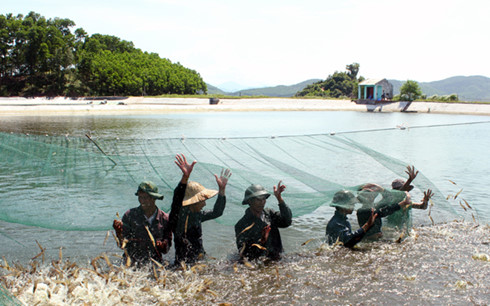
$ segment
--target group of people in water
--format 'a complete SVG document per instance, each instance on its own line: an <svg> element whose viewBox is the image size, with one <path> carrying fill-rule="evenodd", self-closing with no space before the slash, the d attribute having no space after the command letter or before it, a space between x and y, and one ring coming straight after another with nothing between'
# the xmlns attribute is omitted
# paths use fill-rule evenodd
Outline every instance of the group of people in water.
<svg viewBox="0 0 490 306"><path fill-rule="evenodd" d="M151 261L162 262L162 254L168 253L172 244L172 235L174 241L176 265L183 262L191 265L205 256L202 238L202 222L217 218L222 215L226 205L226 187L232 172L224 168L219 176L215 174L218 190L211 190L189 179L196 162L189 163L184 155L176 155L175 162L182 172L182 177L174 192L169 215L156 206L156 200L163 200L163 195L158 192L158 187L150 181L140 183L136 192L140 206L129 209L120 220L114 220L113 226L115 230L119 245L124 251L124 258L128 266L134 264L141 265ZM381 218L400 211L403 219L408 207L426 209L429 201L433 194L431 190L427 190L421 203L413 203L408 192L414 187L410 184L417 175L413 167L407 167L408 181L396 180L391 184L394 192L386 190L379 185L371 183L362 185L357 188L357 195L348 190L337 191L330 205L337 210L325 229L329 244L339 243L347 247L352 247L363 239L375 239L381 237ZM286 187L281 181L273 189L273 195L278 200L279 211L265 207L267 199L272 195L265 188L257 184L253 184L246 189L242 203L249 206L244 215L235 225L236 244L241 259L253 260L263 257L274 260L279 259L283 249L279 228L288 228L292 223L292 212L281 196ZM356 211L360 228L353 233L347 215L353 212L356 203L361 203L362 207ZM217 195L217 199L212 210L203 210L207 200ZM375 199L380 195L382 199L375 203Z"/></svg>

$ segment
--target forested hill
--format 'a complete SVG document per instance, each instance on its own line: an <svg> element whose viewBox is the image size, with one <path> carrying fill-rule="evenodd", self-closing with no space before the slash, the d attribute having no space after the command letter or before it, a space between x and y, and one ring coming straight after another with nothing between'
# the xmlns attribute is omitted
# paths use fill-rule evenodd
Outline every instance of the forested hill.
<svg viewBox="0 0 490 306"><path fill-rule="evenodd" d="M130 96L172 94L188 94L205 93L207 88L199 73L153 53L144 52L134 47L133 43L114 36L96 34L89 36L81 27L72 32L75 22L71 20L58 18L48 19L34 12L30 12L27 16L10 14L0 15L0 96Z"/></svg>
<svg viewBox="0 0 490 306"><path fill-rule="evenodd" d="M457 94L460 101L490 101L490 78L483 76L456 76L441 80L430 82L419 82L419 85L424 95L428 97L432 95L437 95L441 96L444 95ZM387 80L394 85L394 95L399 94L400 88L405 81L393 80Z"/></svg>

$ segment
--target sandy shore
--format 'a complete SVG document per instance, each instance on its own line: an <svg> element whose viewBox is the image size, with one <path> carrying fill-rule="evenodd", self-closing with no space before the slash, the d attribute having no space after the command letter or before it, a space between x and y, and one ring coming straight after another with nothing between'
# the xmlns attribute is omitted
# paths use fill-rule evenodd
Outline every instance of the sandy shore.
<svg viewBox="0 0 490 306"><path fill-rule="evenodd" d="M286 98L244 99L221 99L218 105L209 105L209 99L202 98L151 98L135 97L119 100L74 100L61 97L52 99L40 98L29 99L23 98L0 98L0 116L30 116L53 115L101 115L167 113L185 112L234 111L341 111L400 112L407 106L408 102L399 102L387 104L371 105L359 105L349 100L290 99ZM469 114L473 115L490 115L490 104L439 103L429 102L412 102L405 111L420 113Z"/></svg>

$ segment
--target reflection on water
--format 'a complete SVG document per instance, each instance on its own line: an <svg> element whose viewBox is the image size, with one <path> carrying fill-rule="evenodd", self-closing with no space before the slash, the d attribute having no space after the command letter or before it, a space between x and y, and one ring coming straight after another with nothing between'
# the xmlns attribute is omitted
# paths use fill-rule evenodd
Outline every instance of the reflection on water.
<svg viewBox="0 0 490 306"><path fill-rule="evenodd" d="M489 121L488 117L482 116L427 114L340 112L339 112L218 112L214 113L203 113L113 116L28 116L0 117L0 131L6 132L57 135L63 135L67 134L79 136L91 132L100 137L136 138L145 139L149 138L190 137L221 137L299 135L324 133L360 131L404 127L422 126L444 124L453 124L473 122ZM360 135L368 135L371 133L363 133ZM471 134L466 136L473 137Z"/></svg>

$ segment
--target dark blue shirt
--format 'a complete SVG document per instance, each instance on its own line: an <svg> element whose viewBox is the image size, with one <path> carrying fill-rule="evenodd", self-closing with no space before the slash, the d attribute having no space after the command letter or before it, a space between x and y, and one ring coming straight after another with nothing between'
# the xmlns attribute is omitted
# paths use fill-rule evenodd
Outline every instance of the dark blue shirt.
<svg viewBox="0 0 490 306"><path fill-rule="evenodd" d="M361 228L354 232L352 232L351 225L347 219L347 216L343 214L336 210L334 215L328 223L326 229L326 233L329 245L335 243L337 240L341 242L347 247L352 247L360 241L364 237L365 233L363 229Z"/></svg>

